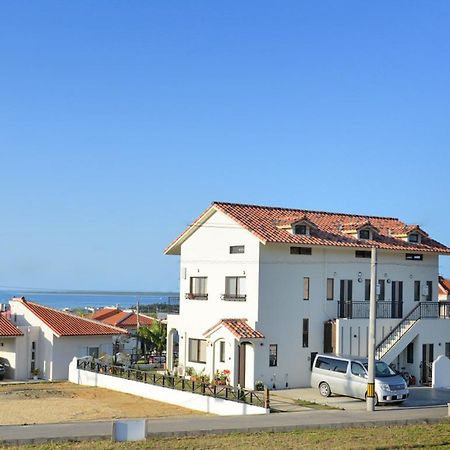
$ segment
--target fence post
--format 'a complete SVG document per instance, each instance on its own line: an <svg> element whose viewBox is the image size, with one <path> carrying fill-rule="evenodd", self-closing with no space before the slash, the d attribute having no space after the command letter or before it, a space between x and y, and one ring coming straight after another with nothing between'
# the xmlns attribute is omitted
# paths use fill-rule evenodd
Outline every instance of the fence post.
<svg viewBox="0 0 450 450"><path fill-rule="evenodd" d="M268 387L265 387L264 390L264 405L265 409L270 409L270 395Z"/></svg>

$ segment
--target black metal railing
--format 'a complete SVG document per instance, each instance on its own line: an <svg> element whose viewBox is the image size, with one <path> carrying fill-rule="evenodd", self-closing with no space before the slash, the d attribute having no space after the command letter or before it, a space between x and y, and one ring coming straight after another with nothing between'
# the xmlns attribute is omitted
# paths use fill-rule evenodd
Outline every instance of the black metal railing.
<svg viewBox="0 0 450 450"><path fill-rule="evenodd" d="M195 300L208 300L208 294L206 293L186 293L185 296L186 299Z"/></svg>
<svg viewBox="0 0 450 450"><path fill-rule="evenodd" d="M228 301L246 301L246 295L232 294L223 294L220 296L221 300Z"/></svg>
<svg viewBox="0 0 450 450"><path fill-rule="evenodd" d="M78 359L77 364L78 369L140 382L157 386L219 398L262 407L268 407L269 403L269 390L259 391L254 391L231 386L191 380L181 377L145 371L118 366L110 365Z"/></svg>
<svg viewBox="0 0 450 450"><path fill-rule="evenodd" d="M345 302L338 301L338 318L361 319L369 318L370 301L343 301ZM403 302L381 301L377 301L376 308L376 318L401 318L403 314Z"/></svg>
<svg viewBox="0 0 450 450"><path fill-rule="evenodd" d="M445 319L450 318L450 302L431 302L425 301L417 304L390 332L376 347L376 357L380 358L386 354L419 319Z"/></svg>

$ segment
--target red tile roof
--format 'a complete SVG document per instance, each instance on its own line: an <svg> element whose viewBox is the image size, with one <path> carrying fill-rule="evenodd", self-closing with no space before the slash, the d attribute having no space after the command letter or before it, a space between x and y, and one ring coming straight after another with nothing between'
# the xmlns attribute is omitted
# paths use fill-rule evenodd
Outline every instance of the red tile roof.
<svg viewBox="0 0 450 450"><path fill-rule="evenodd" d="M80 317L73 314L57 310L52 308L28 301L23 298L20 299L16 298L11 301L20 302L39 319L47 325L57 336L82 336L105 335L117 335L127 333L123 329L104 324L94 320Z"/></svg>
<svg viewBox="0 0 450 450"><path fill-rule="evenodd" d="M443 292L447 293L447 295L450 295L450 279L446 279L440 276L439 279L439 287L441 288Z"/></svg>
<svg viewBox="0 0 450 450"><path fill-rule="evenodd" d="M23 334L18 328L5 317L1 315L0 316L0 336L3 337L13 337L22 336Z"/></svg>
<svg viewBox="0 0 450 450"><path fill-rule="evenodd" d="M450 254L450 248L430 238L424 233L421 243L411 243L394 236L404 233L405 234L418 229L417 225L409 226L395 218L315 211L219 202L214 202L211 207L207 210L164 251L169 254L179 254L180 250L179 246L187 238L216 211L221 211L252 233L264 243L281 243L314 246L326 246L360 248L370 248L374 246L380 249L400 251L431 252L445 254ZM296 235L277 225L289 221L293 223L306 217L318 227L311 229L310 235ZM344 232L351 227L359 227L363 224L369 224L376 232L373 240L361 240Z"/></svg>
<svg viewBox="0 0 450 450"><path fill-rule="evenodd" d="M119 310L113 315L99 320L104 323L120 327L137 327L137 313L130 311L124 311ZM141 314L139 314L139 324L142 326L148 326L152 324L155 319Z"/></svg>
<svg viewBox="0 0 450 450"><path fill-rule="evenodd" d="M221 326L223 326L228 329L231 333L239 339L259 339L264 338L264 335L260 332L254 329L247 323L247 319L222 319L216 324L205 332L204 336L211 334L211 332Z"/></svg>
<svg viewBox="0 0 450 450"><path fill-rule="evenodd" d="M116 314L121 311L116 307L106 307L101 309L94 312L91 317L93 319L102 321L104 319L108 317L112 316Z"/></svg>

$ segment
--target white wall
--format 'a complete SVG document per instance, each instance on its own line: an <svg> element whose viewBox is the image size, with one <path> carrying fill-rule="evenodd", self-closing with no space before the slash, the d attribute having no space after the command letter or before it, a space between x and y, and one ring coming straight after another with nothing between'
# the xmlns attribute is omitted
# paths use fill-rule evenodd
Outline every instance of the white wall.
<svg viewBox="0 0 450 450"><path fill-rule="evenodd" d="M180 315L168 315L168 332L172 328L176 328L179 333L179 363L185 367L192 367L199 372L204 369L211 376L212 363L209 368L204 364L195 363L188 360L188 338L204 339L203 333L223 318L247 318L250 326L254 326L257 319L258 302L259 241L254 235L240 227L226 215L221 212L217 212L186 241L181 245L180 272ZM225 293L225 276L246 276L247 301L243 302L221 300L220 296ZM185 299L185 294L190 291L190 277L208 276L208 301ZM245 245L245 254L229 254L229 247L233 245Z"/></svg>
<svg viewBox="0 0 450 450"><path fill-rule="evenodd" d="M106 375L77 369L76 366L76 358L70 363L69 376L69 381L73 383L105 388L134 395L141 397L176 405L186 408L221 415L237 415L260 414L267 414L269 411L261 407L226 400L162 387Z"/></svg>
<svg viewBox="0 0 450 450"><path fill-rule="evenodd" d="M16 367L16 339L20 339L22 337L10 337L8 338L4 337L0 337L0 363L5 365L6 370L5 374L5 378L10 379L15 379Z"/></svg>

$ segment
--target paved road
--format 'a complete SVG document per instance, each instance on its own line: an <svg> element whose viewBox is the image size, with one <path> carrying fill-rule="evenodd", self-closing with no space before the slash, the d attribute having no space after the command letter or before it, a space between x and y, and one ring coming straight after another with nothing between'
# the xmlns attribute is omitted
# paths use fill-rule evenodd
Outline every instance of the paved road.
<svg viewBox="0 0 450 450"><path fill-rule="evenodd" d="M435 422L448 420L448 407L431 407L427 408L407 408L400 410L387 410L379 409L375 412L330 410L322 411L306 411L253 416L203 416L160 419L147 419L147 436L174 436L206 434L218 434L230 432L286 431L303 428L338 428L354 426L369 426L400 425L411 423ZM19 444L57 440L111 439L112 421L98 422L83 422L63 424L20 426L0 426L0 443Z"/></svg>
<svg viewBox="0 0 450 450"><path fill-rule="evenodd" d="M284 400L286 405L290 402L300 399L352 411L366 411L366 405L364 401L348 397L338 396L333 396L325 398L320 395L318 389L312 388L299 388L292 389L272 391L273 395L278 401L282 409ZM410 396L406 401L401 404L395 404L380 406L379 409L384 410L414 408L419 408L433 406L444 406L450 403L450 389L433 389L429 387L410 387Z"/></svg>

